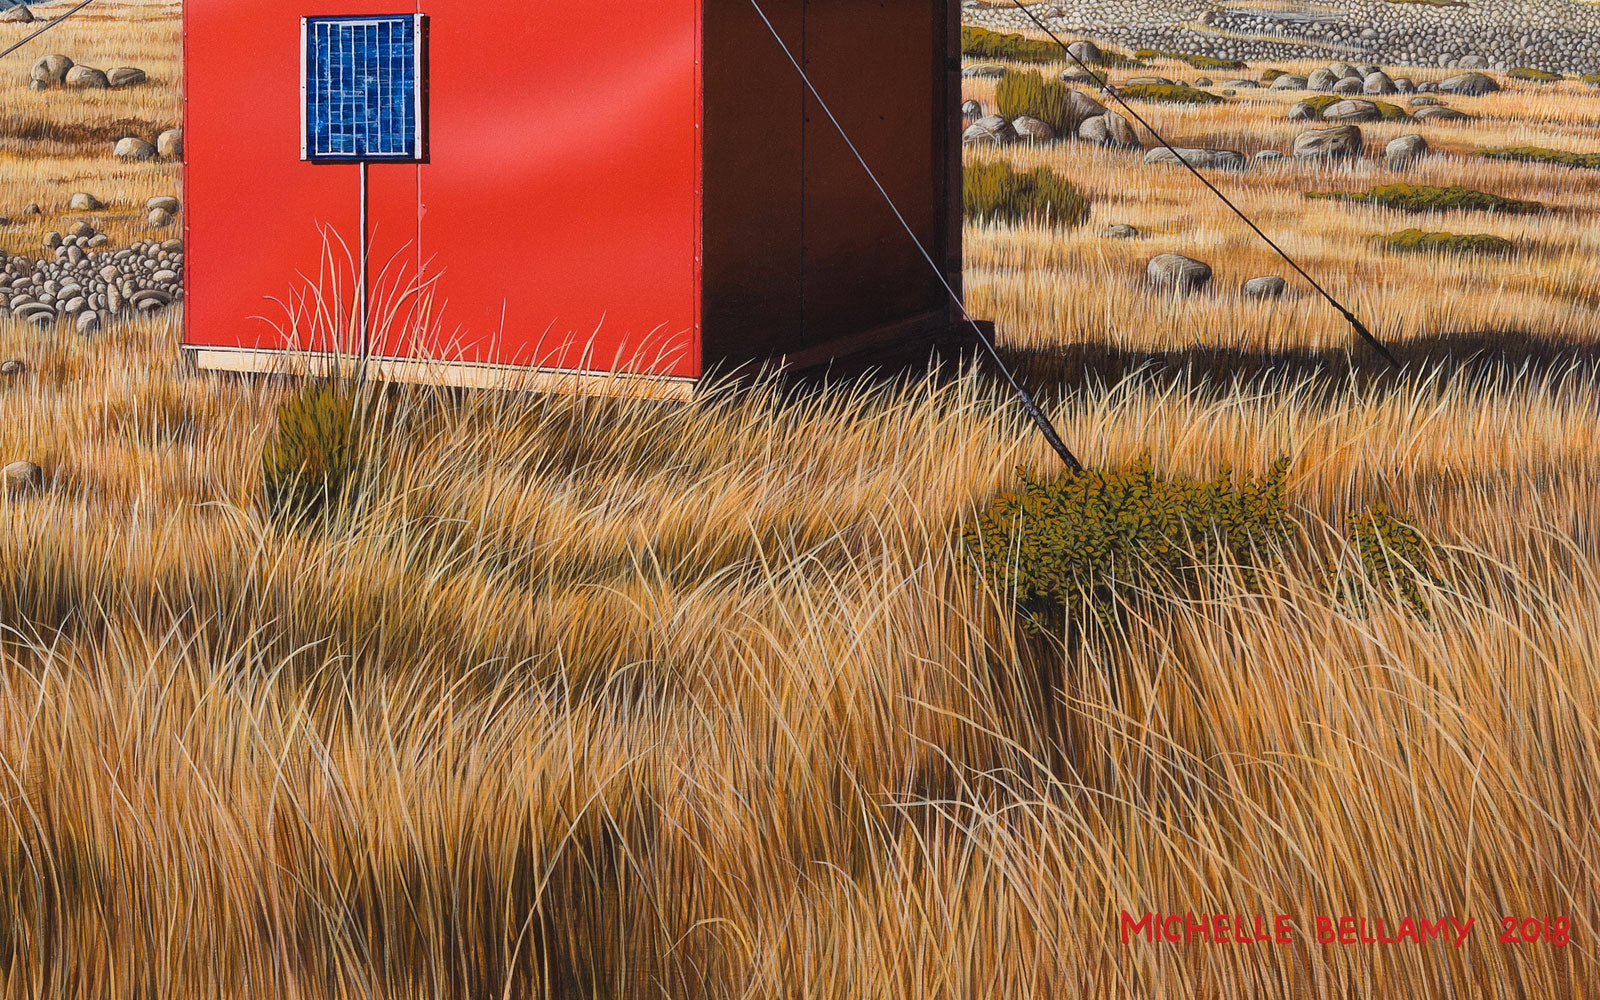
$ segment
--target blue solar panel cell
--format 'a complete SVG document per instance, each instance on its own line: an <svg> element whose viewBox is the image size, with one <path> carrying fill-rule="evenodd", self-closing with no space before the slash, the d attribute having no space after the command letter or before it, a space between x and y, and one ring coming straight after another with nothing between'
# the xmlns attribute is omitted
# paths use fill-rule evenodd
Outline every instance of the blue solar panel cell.
<svg viewBox="0 0 1600 1000"><path fill-rule="evenodd" d="M422 159L422 128L420 103L421 25L420 15L383 17L307 18L304 22L304 158L314 160L367 161L409 161Z"/></svg>

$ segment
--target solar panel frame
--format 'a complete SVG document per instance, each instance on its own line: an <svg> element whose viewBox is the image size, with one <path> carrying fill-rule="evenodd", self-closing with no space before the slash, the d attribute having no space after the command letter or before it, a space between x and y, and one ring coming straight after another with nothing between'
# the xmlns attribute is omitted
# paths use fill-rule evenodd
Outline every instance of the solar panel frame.
<svg viewBox="0 0 1600 1000"><path fill-rule="evenodd" d="M426 76L426 15L412 14L303 17L301 37L301 159L315 163L423 162L427 159ZM403 101L395 101L395 87L403 90Z"/></svg>

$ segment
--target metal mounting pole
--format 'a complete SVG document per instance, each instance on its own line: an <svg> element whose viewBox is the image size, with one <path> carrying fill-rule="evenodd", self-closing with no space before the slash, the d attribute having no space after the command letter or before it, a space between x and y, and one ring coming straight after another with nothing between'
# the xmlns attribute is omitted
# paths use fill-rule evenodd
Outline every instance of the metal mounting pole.
<svg viewBox="0 0 1600 1000"><path fill-rule="evenodd" d="M358 364L364 369L370 350L369 261L370 243L369 220L369 162L363 161L359 164L360 174L360 224L358 295L359 325Z"/></svg>

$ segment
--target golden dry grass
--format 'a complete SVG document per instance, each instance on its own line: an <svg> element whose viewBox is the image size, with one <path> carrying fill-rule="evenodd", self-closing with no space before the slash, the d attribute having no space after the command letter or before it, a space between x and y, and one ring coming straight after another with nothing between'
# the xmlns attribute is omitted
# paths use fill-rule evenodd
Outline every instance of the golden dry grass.
<svg viewBox="0 0 1600 1000"><path fill-rule="evenodd" d="M1583 997L1596 993L1600 647L1600 399L1591 370L1438 373L1388 381L1278 377L1236 386L1144 376L1066 392L1053 409L1086 461L1208 474L1224 461L1255 471L1288 453L1296 512L1314 543L1253 593L1220 570L1199 596L1132 619L1120 639L1064 647L1021 637L1003 596L982 591L953 538L1019 463L1049 469L1049 453L983 376L795 396L769 387L680 405L404 391L385 396L374 481L331 531L290 531L263 513L258 460L286 385L194 376L179 363L174 323L154 318L90 339L0 321L0 352L31 367L0 387L0 459L29 458L46 468L46 493L0 502L0 995L23 998L157 998L840 997ZM1477 918L1466 947L1122 945L1116 919L1122 908L1274 913ZM1381 604L1362 617L1334 597L1325 570L1352 557L1328 526L1375 498L1409 510L1449 551L1448 586L1433 593L1433 623ZM1000 272L1038 288L1004 318L1016 340L1048 349L1073 335L1040 317L1097 247L1086 233L974 232L981 293L1003 300ZM1221 339L1111 283L1066 312L1088 328L1122 296L1124 343L1166 348ZM1567 916L1568 947L1497 944L1499 916ZM1098 153L1086 186L1136 205ZM1191 196L1198 234L1149 240L1233 239ZM1333 344L1339 332L1296 312L1295 337ZM1216 331L1250 315L1218 295ZM1278 346L1265 327L1239 327L1242 343ZM1535 319L1570 337L1564 316L1539 307ZM1265 199L1289 188L1251 174ZM1151 212L1183 206L1173 185Z"/></svg>

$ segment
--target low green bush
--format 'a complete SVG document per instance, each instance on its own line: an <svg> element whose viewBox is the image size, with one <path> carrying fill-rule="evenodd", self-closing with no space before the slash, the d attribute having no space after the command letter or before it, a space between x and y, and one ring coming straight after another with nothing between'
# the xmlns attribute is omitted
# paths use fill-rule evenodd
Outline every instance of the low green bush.
<svg viewBox="0 0 1600 1000"><path fill-rule="evenodd" d="M1404 184L1374 186L1365 192L1308 192L1306 198L1336 200L1373 204L1413 213L1436 211L1482 211L1504 214L1528 215L1546 212L1548 207L1539 202L1518 200L1457 185L1446 187Z"/></svg>
<svg viewBox="0 0 1600 1000"><path fill-rule="evenodd" d="M1067 62L1068 58L1053 41L1030 38L1020 34L1007 34L976 27L961 27L961 43L963 55L972 58L1018 62L1047 63Z"/></svg>
<svg viewBox="0 0 1600 1000"><path fill-rule="evenodd" d="M352 384L336 380L310 380L278 405L276 435L264 447L262 461L263 489L268 509L275 518L294 526L319 519L351 502L359 491L362 479L361 417L356 393Z"/></svg>
<svg viewBox="0 0 1600 1000"><path fill-rule="evenodd" d="M1600 153L1576 153L1533 146L1480 150L1478 155L1486 158L1559 165L1573 168L1600 169Z"/></svg>
<svg viewBox="0 0 1600 1000"><path fill-rule="evenodd" d="M1504 238L1488 234L1457 234L1446 232L1428 232L1418 229L1409 229L1377 239L1383 248L1394 252L1407 253L1449 253L1465 255L1509 256L1517 251L1516 244Z"/></svg>
<svg viewBox="0 0 1600 1000"><path fill-rule="evenodd" d="M1285 484L1290 461L1282 458L1264 477L1236 479L1226 468L1211 480L1157 475L1146 460L1121 470L1090 470L1045 480L1022 470L1020 489L997 496L962 538L988 582L1014 599L1029 629L1056 631L1091 614L1108 626L1116 623L1119 600L1141 592L1190 593L1206 572L1223 566L1237 567L1251 587L1259 586L1260 572L1292 543L1297 533L1288 511Z"/></svg>
<svg viewBox="0 0 1600 1000"><path fill-rule="evenodd" d="M1241 61L1218 58L1201 54L1186 53L1153 49L1139 49L1134 54L1134 58L1141 61L1160 59L1169 59L1183 62L1196 69L1217 71L1228 70L1243 70L1249 68L1247 63Z"/></svg>
<svg viewBox="0 0 1600 1000"><path fill-rule="evenodd" d="M1331 107L1338 103L1352 98L1340 95L1323 94L1307 98L1303 102L1311 107L1319 117ZM1412 116L1402 107L1388 102L1371 100L1385 121L1411 120ZM1372 100L1365 97L1354 99Z"/></svg>
<svg viewBox="0 0 1600 1000"><path fill-rule="evenodd" d="M1090 215L1090 202L1066 179L1045 167L1018 173L1009 162L998 160L967 165L963 177L963 199L965 216L969 221L1040 222L1065 226L1080 225Z"/></svg>
<svg viewBox="0 0 1600 1000"><path fill-rule="evenodd" d="M1583 74L1580 78L1581 82L1594 86L1600 86L1600 73Z"/></svg>
<svg viewBox="0 0 1600 1000"><path fill-rule="evenodd" d="M1565 79L1564 75L1530 67L1520 67L1512 70L1507 74L1510 78L1525 81L1541 83L1549 83L1558 82Z"/></svg>
<svg viewBox="0 0 1600 1000"><path fill-rule="evenodd" d="M1264 84L1270 84L1280 78L1287 75L1286 71L1275 69L1269 69L1261 73L1260 82Z"/></svg>
<svg viewBox="0 0 1600 1000"><path fill-rule="evenodd" d="M1345 523L1359 562L1359 572L1344 576L1339 587L1348 603L1359 613L1367 613L1375 599L1399 603L1421 620L1432 620L1426 589L1445 585L1436 548L1422 533L1412 517L1379 504L1349 513Z"/></svg>
<svg viewBox="0 0 1600 1000"><path fill-rule="evenodd" d="M1009 72L998 83L996 94L998 113L1009 121L1027 115L1043 120L1064 136L1072 134L1075 124L1070 114L1072 88L1061 81L1047 78L1037 71Z"/></svg>
<svg viewBox="0 0 1600 1000"><path fill-rule="evenodd" d="M1181 84L1136 84L1121 88L1119 92L1124 98L1161 103L1204 105L1226 103L1225 99L1218 95Z"/></svg>

